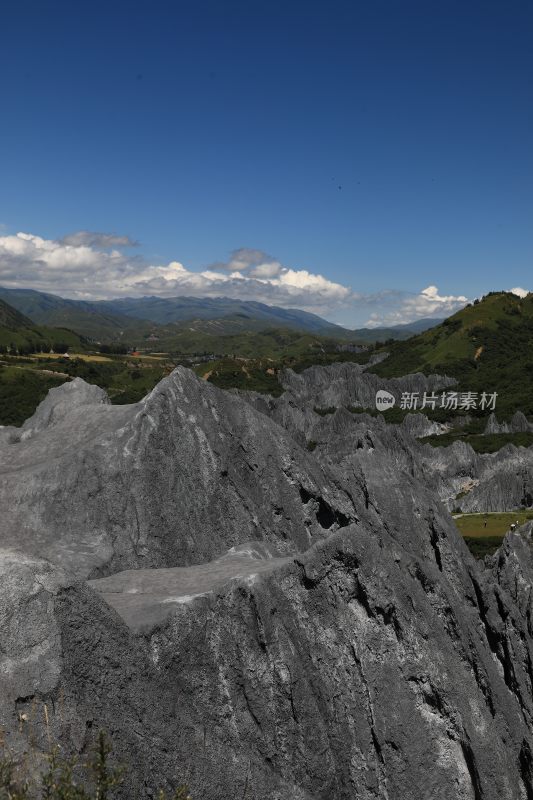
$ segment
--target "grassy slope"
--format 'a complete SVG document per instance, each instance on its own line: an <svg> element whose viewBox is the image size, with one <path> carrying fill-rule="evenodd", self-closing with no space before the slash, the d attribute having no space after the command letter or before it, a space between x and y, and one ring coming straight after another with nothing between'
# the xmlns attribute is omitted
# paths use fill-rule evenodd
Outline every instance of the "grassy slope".
<svg viewBox="0 0 533 800"><path fill-rule="evenodd" d="M1 299L0 300L0 326L9 328L10 329L15 329L28 327L32 327L32 321L17 310Z"/></svg>
<svg viewBox="0 0 533 800"><path fill-rule="evenodd" d="M59 344L64 344L69 347L82 350L85 348L85 344L79 335L70 330L59 328L49 328L38 326L19 328L15 330L4 326L0 326L0 346L12 349L27 348L38 351L42 350L48 351Z"/></svg>
<svg viewBox="0 0 533 800"><path fill-rule="evenodd" d="M10 351L23 350L44 350L57 349L57 345L61 344L63 349L70 347L84 349L84 343L81 337L70 330L59 328L49 328L38 326L30 319L8 304L0 298L0 347L4 352L9 349Z"/></svg>
<svg viewBox="0 0 533 800"><path fill-rule="evenodd" d="M184 326L166 326L155 332L158 338L138 343L144 347L148 344L154 349L176 354L194 354L209 353L220 357L235 356L250 358L267 358L278 359L288 357L300 357L308 354L317 353L334 352L337 344L346 345L345 341L289 328L272 328L240 330L235 328L232 321L217 320L208 322L196 321Z"/></svg>
<svg viewBox="0 0 533 800"><path fill-rule="evenodd" d="M533 415L533 295L521 299L508 293L493 293L480 302L458 312L439 326L404 342L394 342L388 349L391 356L371 370L384 377L399 376L418 371L428 374L434 371L458 378L460 391L498 392L496 411L499 417L508 419L518 408L528 415Z"/></svg>

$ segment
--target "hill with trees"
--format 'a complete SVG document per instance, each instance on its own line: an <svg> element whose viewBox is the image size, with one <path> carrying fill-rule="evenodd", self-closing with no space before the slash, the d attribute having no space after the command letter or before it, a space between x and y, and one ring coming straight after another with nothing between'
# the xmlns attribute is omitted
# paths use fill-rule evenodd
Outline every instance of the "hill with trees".
<svg viewBox="0 0 533 800"><path fill-rule="evenodd" d="M395 377L414 372L433 373L452 376L458 380L458 390L463 391L497 393L497 416L509 417L517 410L521 410L527 415L533 415L533 293L521 298L509 292L492 292L448 318L441 324L406 341L389 343L386 349L390 355L371 370L382 377Z"/></svg>

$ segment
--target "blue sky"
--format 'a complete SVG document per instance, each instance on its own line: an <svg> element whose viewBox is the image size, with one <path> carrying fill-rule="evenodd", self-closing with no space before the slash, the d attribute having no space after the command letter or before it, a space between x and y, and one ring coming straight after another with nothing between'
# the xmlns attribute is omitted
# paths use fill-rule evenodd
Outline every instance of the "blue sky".
<svg viewBox="0 0 533 800"><path fill-rule="evenodd" d="M0 284L37 287L68 296L114 296L120 294L229 294L307 308L349 325L445 314L469 299L492 289L530 287L533 250L533 6L530 2L373 0L369 2L203 2L21 2L4 4L0 22L0 73L2 80L2 124L0 128ZM89 235L87 231L117 235L115 240Z"/></svg>

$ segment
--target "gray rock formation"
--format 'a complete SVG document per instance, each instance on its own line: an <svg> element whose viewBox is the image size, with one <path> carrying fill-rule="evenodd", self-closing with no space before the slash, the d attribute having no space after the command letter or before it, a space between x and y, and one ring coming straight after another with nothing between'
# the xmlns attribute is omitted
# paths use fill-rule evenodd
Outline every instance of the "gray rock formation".
<svg viewBox="0 0 533 800"><path fill-rule="evenodd" d="M11 431L0 443L0 690L0 722L12 752L20 753L46 747L50 735L68 751L85 752L101 726L112 734L119 759L129 764L123 798L135 797L139 785L151 792L187 780L195 800L323 800L518 800L533 797L533 630L531 626L533 559L529 529L507 537L497 556L485 565L473 561L441 500L463 480L475 484L468 496L483 491L483 482L503 478L497 460L477 455L464 443L436 450L415 440L408 425L387 425L385 419L340 409L321 417L312 407L356 393L363 401L371 383L358 387L356 371L334 369L328 390L326 374L308 375L279 402L222 392L179 368L136 406L114 407L82 383L48 397L17 442ZM502 457L508 467L530 451L511 447Z"/></svg>
<svg viewBox="0 0 533 800"><path fill-rule="evenodd" d="M175 611L176 607L213 592L232 581L244 579L246 583L254 582L257 576L270 572L291 561L291 557L279 557L274 548L259 542L251 542L232 549L219 558L203 564L187 567L129 570L88 582L120 615L131 629L137 632L149 631Z"/></svg>
<svg viewBox="0 0 533 800"><path fill-rule="evenodd" d="M140 403L130 406L112 406L102 402L101 389L93 392L82 382L68 384L53 391L23 428L20 439L0 448L0 539L4 545L47 557L82 577L147 566L170 566L199 563L223 553L227 548L254 539L276 542L283 551L304 550L317 538L357 519L349 493L338 485L311 456L296 445L287 433L245 402L196 378L191 371L179 367ZM55 403L63 409L65 390L71 402L69 414L54 414Z"/></svg>
<svg viewBox="0 0 533 800"><path fill-rule="evenodd" d="M392 454L396 469L404 469L432 489L449 510L480 511L513 510L520 506L533 506L533 449L508 445L495 454L478 455L469 445L459 441L446 448L422 446L415 441L417 437L446 433L446 426L431 421L423 414L408 414L400 426L386 425L386 413L376 418L363 414L348 416L341 409L360 403L365 406L373 405L376 389L385 389L399 397L403 391L411 392L438 391L452 384L446 377L413 375L389 382L366 372L364 365L340 364L329 367L313 367L298 375L287 370L283 379L287 391L279 398L250 397L249 402L287 429L293 438L302 445L327 443L330 453L350 451L350 460L355 462L366 459L364 440L372 440L372 462L379 461L385 475L389 470L388 464ZM514 431L525 429L529 424L523 414L516 412L511 423ZM337 407L340 411L320 417L312 409L319 408L332 410ZM494 428L496 418L488 419L487 432ZM316 452L320 459L320 446Z"/></svg>
<svg viewBox="0 0 533 800"><path fill-rule="evenodd" d="M287 430L296 441L303 445L310 440L317 440L312 431L320 421L320 412L331 411L337 408L360 408L375 409L376 391L383 389L393 394L399 404L403 392L418 392L421 398L425 392L439 391L455 384L455 380L437 375L427 376L420 373L396 379L385 379L366 371L371 364L361 365L347 362L331 365L327 367L313 366L298 374L288 368L280 374L280 381L285 390L281 397L275 398L249 392L237 393L260 412L267 415ZM406 430L414 436L421 436L444 433L447 428L439 423L432 422L421 414L408 414L404 423Z"/></svg>
<svg viewBox="0 0 533 800"><path fill-rule="evenodd" d="M429 419L422 413L411 413L406 415L401 425L407 432L411 436L416 438L434 435L441 435L449 431L449 426Z"/></svg>
<svg viewBox="0 0 533 800"><path fill-rule="evenodd" d="M279 399L250 394L247 401L282 426L303 446L327 442L332 453L338 447L342 450L354 430L353 423L364 426L365 435L375 441L374 461L383 458L386 466L391 451L404 467L432 489L450 510L459 508L463 511L484 511L513 510L520 506L533 506L533 449L509 446L494 454L480 456L468 445L459 441L447 448L420 447L413 439L429 435L440 435L447 432L447 426L431 421L422 413L408 414L400 427L406 436L401 436L393 425L386 426L387 413L376 419L360 413L352 420L346 415L339 418L335 414L319 415L313 409L331 410L356 406L373 407L377 389L386 389L399 399L402 392L440 391L453 384L452 380L438 376L412 375L390 381L366 372L367 367L355 364L339 364L329 367L313 367L298 375L287 369L281 378L286 392ZM485 433L518 432L533 429L521 412L516 412L510 423L498 423L494 414L489 416ZM359 427L354 452L356 458L363 458ZM472 420L466 415L456 419L454 425L466 424Z"/></svg>
<svg viewBox="0 0 533 800"><path fill-rule="evenodd" d="M368 365L360 365L352 363L338 363L327 367L313 366L298 374L288 368L280 374L280 382L288 395L298 403L306 402L320 408L347 406L359 406L365 408L374 408L376 392L380 389L388 390L399 401L403 392L416 392L423 393L437 391L455 385L456 381L452 378L435 375L428 376L418 373L399 378L385 379L366 371Z"/></svg>
<svg viewBox="0 0 533 800"><path fill-rule="evenodd" d="M166 619L159 616L140 633L137 623L129 627L94 590L100 584L62 586L52 572L47 585L39 586L40 577L51 565L18 557L17 576L31 565L36 577L22 585L32 618L12 629L8 647L13 664L39 662L43 653L54 655L44 676L38 668L23 681L13 668L3 703L3 723L10 731L9 745L20 749L25 733L46 746L45 703L51 734L61 742L84 750L99 725L113 731L119 757L130 763L125 791L131 797L135 784L166 785L186 777L194 796L210 799L247 795L253 798L423 798L518 798L532 790L530 756L532 704L528 663L532 652L527 622L505 584L474 566L447 520L429 519L434 534L433 557L412 550L416 537L404 542L372 530L347 528L305 553L251 580L243 576L187 602L173 604ZM1 611L13 608L12 591L2 590Z"/></svg>
<svg viewBox="0 0 533 800"><path fill-rule="evenodd" d="M520 411L516 411L509 423L505 422L499 423L494 412L491 413L488 419L484 432L486 434L510 433L529 432L533 431L533 425L529 423L525 415Z"/></svg>
<svg viewBox="0 0 533 800"><path fill-rule="evenodd" d="M466 512L491 511L511 511L523 506L528 508L533 505L533 452L531 448L516 447L508 445L496 453L477 457L479 463L478 480L473 488L460 501L460 509Z"/></svg>

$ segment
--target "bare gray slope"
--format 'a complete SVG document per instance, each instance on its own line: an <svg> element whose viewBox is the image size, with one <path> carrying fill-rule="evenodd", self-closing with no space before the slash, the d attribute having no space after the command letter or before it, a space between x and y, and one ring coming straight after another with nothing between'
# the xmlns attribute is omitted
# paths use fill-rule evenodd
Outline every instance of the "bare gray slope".
<svg viewBox="0 0 533 800"><path fill-rule="evenodd" d="M172 786L186 778L197 800L527 800L533 796L533 559L528 532L508 538L489 568L474 562L438 496L436 474L455 481L459 456L435 464L404 426L387 426L384 421L341 409L325 418L307 411L315 396L286 408L290 428L301 435L301 419L318 442L312 454L301 448L279 424L238 396L217 390L179 369L140 405L111 408L81 386L61 413L48 413L52 400L26 428L26 439L1 446L0 500L3 513L0 566L0 723L15 753L47 744L43 707L46 703L51 733L68 750L85 753L100 726L112 733L120 760L129 764L123 798L135 797L135 787ZM463 452L461 469L470 469L470 452Z"/></svg>
<svg viewBox="0 0 533 800"><path fill-rule="evenodd" d="M379 469L384 476L391 473L389 461L393 460L393 469L401 479L400 469L432 489L450 510L457 508L466 512L513 510L521 506L533 507L533 449L508 445L496 453L479 455L465 442L456 442L448 447L433 447L416 442L416 437L443 432L443 426L431 421L421 413L407 415L401 425L387 425L385 416L376 418L366 414L351 415L345 410L352 406L373 408L377 389L385 389L399 398L402 392L423 392L439 391L455 383L452 379L439 376L409 375L395 379L384 379L367 372L364 365L346 363L312 367L298 374L286 369L281 378L286 391L278 399L249 393L248 402L283 427L303 446L317 447L315 455L324 464L324 452L328 452L327 464L337 463L344 452L353 464L364 461L379 482ZM516 413L510 425L500 426L492 415L487 420L487 431L507 430L518 431L529 430L529 424L523 414ZM316 409L337 412L321 416Z"/></svg>
<svg viewBox="0 0 533 800"><path fill-rule="evenodd" d="M372 373L365 372L368 366L347 362L323 366L312 366L300 373L296 373L290 369L283 370L280 380L289 397L297 402L312 402L315 406L325 408L332 406L351 405L372 409L375 405L375 397L377 389L386 389L399 398L402 392L431 392L456 384L455 379L437 375L425 376L421 372L399 378L384 379Z"/></svg>
<svg viewBox="0 0 533 800"><path fill-rule="evenodd" d="M400 425L387 425L383 418L376 418L363 414L352 415L345 409L339 409L333 414L309 422L306 436L316 444L315 455L321 463L343 467L344 472L357 465L377 488L398 483L401 491L405 490L410 477L434 492L450 511L457 508L465 512L503 511L533 506L533 449L508 445L494 454L477 454L467 442L458 441L447 447L434 447L420 444L410 433L414 426L406 420ZM290 424L298 417L293 409Z"/></svg>
<svg viewBox="0 0 533 800"><path fill-rule="evenodd" d="M80 381L53 390L19 434L11 433L0 447L0 539L5 545L48 558L81 576L147 566L176 566L204 562L224 552L230 547L253 539L277 542L283 551L304 550L316 539L357 518L351 498L320 465L284 431L241 399L201 381L190 371L179 367L141 402L131 406L106 405L101 391Z"/></svg>
<svg viewBox="0 0 533 800"><path fill-rule="evenodd" d="M305 799L366 800L393 798L401 800L516 800L533 791L531 754L533 705L530 685L532 644L527 621L515 599L513 559L521 558L520 598L532 591L531 560L509 543L500 585L497 574L479 572L445 518L437 521L438 539L431 559L412 551L418 537L424 536L427 522L414 520L407 541L359 526L343 529L299 556L250 581L243 575L175 607L171 614L148 625L140 637L89 586L69 585L46 564L20 555L0 561L0 635L9 645L9 669L4 656L1 719L13 749L22 749L29 730L34 740L46 747L43 703L47 704L52 736L83 751L100 725L113 732L119 758L129 763L124 797L133 797L135 784L154 787L188 779L194 797L217 800L246 796L255 800ZM7 575L18 584L17 606ZM18 610L18 625L9 624L15 606ZM18 724L17 713L29 720Z"/></svg>
<svg viewBox="0 0 533 800"><path fill-rule="evenodd" d="M366 371L369 366L346 362L327 366L313 366L298 374L288 368L280 375L280 381L286 391L277 398L250 392L239 393L247 402L286 429L294 439L304 446L319 440L317 434L322 422L320 411L329 411L333 409L354 407L371 409L375 407L376 392L381 389L390 392L399 400L403 392L417 392L422 396L424 392L439 391L455 383L454 379L436 375L426 376L420 373L392 379L385 379ZM423 414L412 414L407 416L403 426L407 432L415 436L441 432L442 426L430 422ZM379 421L370 421L371 426L382 425Z"/></svg>
<svg viewBox="0 0 533 800"><path fill-rule="evenodd" d="M175 611L177 606L213 592L233 581L243 579L248 583L253 582L258 576L274 570L290 561L291 557L278 557L273 548L261 543L252 542L232 549L218 559L198 565L183 567L129 570L88 582L120 615L131 629L137 632L149 631L166 620Z"/></svg>

